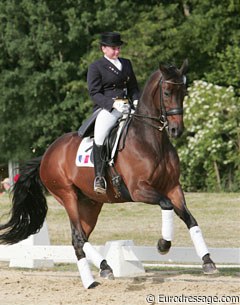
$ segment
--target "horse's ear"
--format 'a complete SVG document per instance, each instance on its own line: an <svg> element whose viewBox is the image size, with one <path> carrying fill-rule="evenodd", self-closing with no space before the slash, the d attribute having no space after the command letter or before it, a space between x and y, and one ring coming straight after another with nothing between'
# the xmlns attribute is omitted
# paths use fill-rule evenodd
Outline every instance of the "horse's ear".
<svg viewBox="0 0 240 305"><path fill-rule="evenodd" d="M169 70L168 72L168 67L164 64L161 62L159 64L159 68L164 78L167 79L168 78Z"/></svg>
<svg viewBox="0 0 240 305"><path fill-rule="evenodd" d="M185 59L179 71L180 71L181 75L185 75L187 73L188 67L188 59Z"/></svg>

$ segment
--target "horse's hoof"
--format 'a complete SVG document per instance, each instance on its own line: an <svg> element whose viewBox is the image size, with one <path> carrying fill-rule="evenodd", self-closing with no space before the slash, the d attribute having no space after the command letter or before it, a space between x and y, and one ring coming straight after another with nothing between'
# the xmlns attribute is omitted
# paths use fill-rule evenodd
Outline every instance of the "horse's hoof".
<svg viewBox="0 0 240 305"><path fill-rule="evenodd" d="M160 254L164 255L168 253L171 247L171 241L167 241L162 238L160 239L159 240L157 246L157 248Z"/></svg>
<svg viewBox="0 0 240 305"><path fill-rule="evenodd" d="M107 270L100 270L100 277L105 278L103 279L113 280L115 279L113 274L112 270L111 270L105 269Z"/></svg>
<svg viewBox="0 0 240 305"><path fill-rule="evenodd" d="M214 274L219 273L219 272L214 263L205 263L205 265L204 263L202 267L203 269L203 273L206 274L211 275L209 274Z"/></svg>
<svg viewBox="0 0 240 305"><path fill-rule="evenodd" d="M100 286L100 283L95 281L88 287L88 289L92 289L98 286L99 284Z"/></svg>

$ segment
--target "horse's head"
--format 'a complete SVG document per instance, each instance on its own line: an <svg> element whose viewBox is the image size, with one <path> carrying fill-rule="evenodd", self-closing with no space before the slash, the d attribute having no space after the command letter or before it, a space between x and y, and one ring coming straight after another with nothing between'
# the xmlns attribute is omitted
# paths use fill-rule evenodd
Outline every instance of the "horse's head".
<svg viewBox="0 0 240 305"><path fill-rule="evenodd" d="M183 63L181 68L179 69L173 66L168 65L160 64L160 69L161 75L159 85L160 92L159 96L157 103L159 108L159 98L160 100L160 109L161 113L162 121L166 123L168 127L168 131L170 136L175 138L180 137L182 133L184 128L183 119L183 103L184 97L186 93L186 78L185 74L187 70L188 65L188 61L186 59Z"/></svg>
<svg viewBox="0 0 240 305"><path fill-rule="evenodd" d="M159 64L159 70L154 72L146 83L136 110L133 116L136 120L144 122L144 125L150 126L162 132L167 127L170 136L175 138L180 136L182 133L184 128L183 119L183 102L186 91L186 78L185 74L188 66L188 61L185 60L180 69L170 65ZM153 122L159 122L156 124Z"/></svg>

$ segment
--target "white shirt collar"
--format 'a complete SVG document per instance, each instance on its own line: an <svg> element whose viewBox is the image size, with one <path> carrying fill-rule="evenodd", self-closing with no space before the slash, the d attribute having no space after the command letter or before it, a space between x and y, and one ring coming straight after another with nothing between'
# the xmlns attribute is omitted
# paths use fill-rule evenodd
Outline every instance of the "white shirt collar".
<svg viewBox="0 0 240 305"><path fill-rule="evenodd" d="M108 58L105 54L104 57L114 65L117 69L121 71L122 69L122 64L118 58L116 59L112 59Z"/></svg>

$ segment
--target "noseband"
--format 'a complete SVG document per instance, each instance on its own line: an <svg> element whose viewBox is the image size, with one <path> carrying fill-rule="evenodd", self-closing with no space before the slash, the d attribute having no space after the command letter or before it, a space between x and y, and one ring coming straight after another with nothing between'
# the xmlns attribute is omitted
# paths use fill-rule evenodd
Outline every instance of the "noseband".
<svg viewBox="0 0 240 305"><path fill-rule="evenodd" d="M168 126L168 122L167 118L168 116L181 115L183 114L183 107L173 108L167 111L164 105L163 92L162 86L163 82L175 85L184 85L185 83L185 75L183 81L184 82L174 82L166 80L163 81L162 76L159 81L160 99L160 107L161 113L160 117L154 117L143 115L133 113L132 116L136 119L140 120L143 119L143 122L148 125L160 131L162 131ZM145 120L145 119L149 119L155 121L156 121L161 124L161 126L157 126L146 121Z"/></svg>

